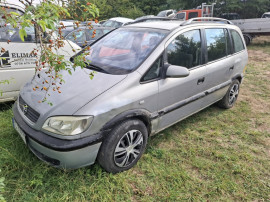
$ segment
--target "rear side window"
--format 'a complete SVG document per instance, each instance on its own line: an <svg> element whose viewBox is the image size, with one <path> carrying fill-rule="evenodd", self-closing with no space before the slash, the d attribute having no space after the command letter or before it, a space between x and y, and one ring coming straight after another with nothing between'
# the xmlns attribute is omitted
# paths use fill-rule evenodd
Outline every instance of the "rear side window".
<svg viewBox="0 0 270 202"><path fill-rule="evenodd" d="M234 47L234 51L235 53L240 51L244 50L244 45L242 39L237 31L233 30L231 30L232 39Z"/></svg>
<svg viewBox="0 0 270 202"><path fill-rule="evenodd" d="M167 50L167 59L169 64L186 67L187 68L191 68L197 66L201 64L201 40L200 31L198 30L193 30L184 33L178 36L168 45Z"/></svg>
<svg viewBox="0 0 270 202"><path fill-rule="evenodd" d="M216 60L226 56L227 54L227 45L224 29L220 29L219 28L215 29L205 29L207 44L208 62Z"/></svg>

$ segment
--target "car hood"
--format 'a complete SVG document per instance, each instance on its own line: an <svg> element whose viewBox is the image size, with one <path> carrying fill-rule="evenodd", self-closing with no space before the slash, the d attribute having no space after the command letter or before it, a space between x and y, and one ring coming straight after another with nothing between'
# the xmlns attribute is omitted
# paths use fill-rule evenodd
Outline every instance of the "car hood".
<svg viewBox="0 0 270 202"><path fill-rule="evenodd" d="M60 86L59 84L61 93L57 91L53 91L53 86L49 87L47 93L47 101L40 103L45 96L46 90L40 90L42 86L46 86L46 81L44 85L42 83L46 77L46 73L41 73L40 77L39 79L37 75L31 82L28 82L21 90L20 95L25 102L42 116L49 117L47 116L66 115L72 115L78 110L85 105L121 81L126 78L126 75L114 75L97 72L94 74L94 78L91 81L89 74L93 70L77 68L70 76L67 71L62 72L64 82ZM37 90L36 86L40 86ZM35 88L35 91L32 89ZM49 81L49 77L47 80ZM52 105L48 104L51 103Z"/></svg>

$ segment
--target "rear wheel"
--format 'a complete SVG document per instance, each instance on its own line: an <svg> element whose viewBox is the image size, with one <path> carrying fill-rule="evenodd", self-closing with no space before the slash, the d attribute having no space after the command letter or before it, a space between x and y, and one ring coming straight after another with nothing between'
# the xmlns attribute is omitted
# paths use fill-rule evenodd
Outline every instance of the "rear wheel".
<svg viewBox="0 0 270 202"><path fill-rule="evenodd" d="M251 42L251 38L245 35L244 34L244 39L247 47Z"/></svg>
<svg viewBox="0 0 270 202"><path fill-rule="evenodd" d="M232 107L235 103L238 97L240 88L240 84L238 80L234 80L230 86L227 92L223 98L218 103L219 106L223 108L228 109Z"/></svg>
<svg viewBox="0 0 270 202"><path fill-rule="evenodd" d="M145 149L147 143L148 135L147 129L143 122L139 120L136 119L132 120L128 120L119 124L119 125L115 127L102 144L98 156L98 161L101 166L107 171L112 173L116 173L124 171L129 169L135 165L142 155Z"/></svg>

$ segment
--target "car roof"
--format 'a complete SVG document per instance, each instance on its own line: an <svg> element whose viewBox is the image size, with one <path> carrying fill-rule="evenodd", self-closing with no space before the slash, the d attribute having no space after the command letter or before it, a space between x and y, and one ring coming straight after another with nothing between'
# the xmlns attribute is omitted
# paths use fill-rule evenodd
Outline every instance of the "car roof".
<svg viewBox="0 0 270 202"><path fill-rule="evenodd" d="M113 18L108 19L110 20L117 21L122 23L133 22L134 20L129 18L119 17L115 17Z"/></svg>
<svg viewBox="0 0 270 202"><path fill-rule="evenodd" d="M179 20L177 21L159 21L141 22L124 26L127 27L132 27L149 28L158 29L169 30L173 30L179 27L185 27L190 26L194 27L195 26L212 25L222 27L220 26L225 27L230 26L233 24L228 24L224 22L227 21L224 19L225 21L223 22L215 21L196 21L192 22ZM229 20L228 22L230 22Z"/></svg>
<svg viewBox="0 0 270 202"><path fill-rule="evenodd" d="M124 26L127 27L135 27L150 28L159 29L172 30L180 26L183 22L184 21L149 21L151 22L147 21L149 22L141 22L128 25Z"/></svg>

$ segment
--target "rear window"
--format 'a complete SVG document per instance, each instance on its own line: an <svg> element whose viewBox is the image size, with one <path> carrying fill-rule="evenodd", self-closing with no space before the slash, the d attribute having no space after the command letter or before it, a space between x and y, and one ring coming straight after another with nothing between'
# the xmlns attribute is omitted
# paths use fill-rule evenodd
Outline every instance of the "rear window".
<svg viewBox="0 0 270 202"><path fill-rule="evenodd" d="M231 30L232 39L234 47L234 52L236 53L245 49L244 46L242 39L238 32L234 30Z"/></svg>
<svg viewBox="0 0 270 202"><path fill-rule="evenodd" d="M207 44L208 62L210 62L221 58L226 56L228 51L227 50L227 44L224 29L219 28L216 28L212 29L205 29Z"/></svg>

